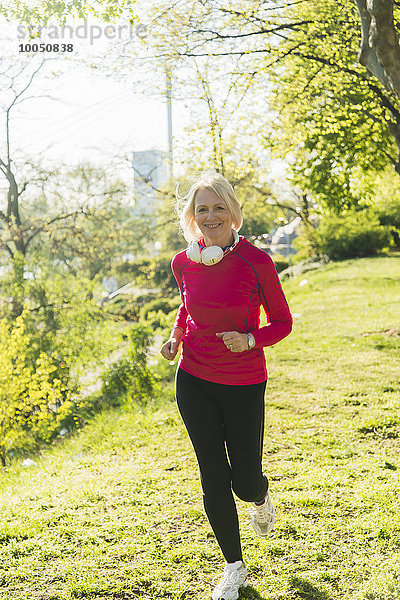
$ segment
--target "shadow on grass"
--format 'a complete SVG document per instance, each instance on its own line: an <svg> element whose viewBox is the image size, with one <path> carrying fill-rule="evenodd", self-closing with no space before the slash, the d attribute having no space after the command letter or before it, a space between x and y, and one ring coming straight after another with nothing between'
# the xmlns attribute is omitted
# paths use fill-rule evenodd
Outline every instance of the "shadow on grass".
<svg viewBox="0 0 400 600"><path fill-rule="evenodd" d="M304 578L294 576L289 579L289 583L290 587L293 594L292 598L308 600L332 600L332 598L327 591L319 589ZM241 588L239 599L242 600L270 600L270 596L260 594L253 586L250 585L245 588Z"/></svg>
<svg viewBox="0 0 400 600"><path fill-rule="evenodd" d="M252 586L250 585L245 588L240 588L240 593L239 600L269 600L268 596L262 595Z"/></svg>
<svg viewBox="0 0 400 600"><path fill-rule="evenodd" d="M289 579L290 586L295 593L294 598L303 598L307 600L328 600L331 598L330 594L326 591L318 588L305 579L300 577L294 576Z"/></svg>

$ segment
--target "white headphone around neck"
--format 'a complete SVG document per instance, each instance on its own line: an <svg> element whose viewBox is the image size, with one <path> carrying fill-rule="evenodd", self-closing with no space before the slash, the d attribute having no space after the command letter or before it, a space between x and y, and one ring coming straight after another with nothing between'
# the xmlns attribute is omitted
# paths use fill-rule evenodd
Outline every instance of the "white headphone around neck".
<svg viewBox="0 0 400 600"><path fill-rule="evenodd" d="M232 231L234 238L234 243L224 251L220 246L210 246L202 249L197 240L192 242L189 246L186 252L188 258L197 263L201 263L207 266L211 266L221 261L224 256L233 250L239 241L239 236L236 230L232 229Z"/></svg>

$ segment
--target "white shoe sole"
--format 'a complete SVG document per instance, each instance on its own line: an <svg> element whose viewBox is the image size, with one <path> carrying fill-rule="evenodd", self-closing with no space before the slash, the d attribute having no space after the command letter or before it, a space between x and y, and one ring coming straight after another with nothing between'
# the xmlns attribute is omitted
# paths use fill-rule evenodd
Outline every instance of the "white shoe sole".
<svg viewBox="0 0 400 600"><path fill-rule="evenodd" d="M213 600L237 600L239 597L239 592L240 588L246 588L249 584L249 583L246 579L239 587L237 591L237 594L233 596L229 596L225 597L224 595L220 596L214 596L214 594L213 592L212 599Z"/></svg>

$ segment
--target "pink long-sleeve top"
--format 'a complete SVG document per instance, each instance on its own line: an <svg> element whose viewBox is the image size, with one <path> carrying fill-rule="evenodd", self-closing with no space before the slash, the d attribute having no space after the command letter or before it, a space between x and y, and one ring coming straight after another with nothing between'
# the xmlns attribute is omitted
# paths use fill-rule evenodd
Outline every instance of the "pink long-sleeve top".
<svg viewBox="0 0 400 600"><path fill-rule="evenodd" d="M263 347L274 345L288 335L292 328L292 318L273 261L266 253L240 237L240 241L233 250L218 263L211 266L196 263L187 258L186 251L179 252L172 260L172 270L179 286L182 303L178 310L175 325L183 330L182 351L178 367L197 377L217 383L236 385L245 385L263 382L268 378ZM253 334L256 344L254 349L239 353L234 353L227 349L222 339L217 337L216 332L235 331ZM266 314L267 325L260 328L260 308L262 304Z"/></svg>

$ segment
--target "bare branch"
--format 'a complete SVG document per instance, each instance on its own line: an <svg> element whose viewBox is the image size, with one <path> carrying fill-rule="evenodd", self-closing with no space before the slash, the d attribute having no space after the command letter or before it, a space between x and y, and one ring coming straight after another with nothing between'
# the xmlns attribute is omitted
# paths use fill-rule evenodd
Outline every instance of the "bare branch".
<svg viewBox="0 0 400 600"><path fill-rule="evenodd" d="M30 86L31 85L33 80L37 74L41 69L45 63L45 59L43 58L41 63L40 63L38 68L32 73L28 81L28 82L25 86L20 92L16 94L14 99L10 106L8 107L8 111L9 110L14 106L17 101L25 92Z"/></svg>
<svg viewBox="0 0 400 600"><path fill-rule="evenodd" d="M27 96L23 98L22 98L15 102L14 106L19 105L28 100L35 99L41 99L46 98L55 101L59 102L63 102L63 101L48 94L44 94L42 95L37 95Z"/></svg>
<svg viewBox="0 0 400 600"><path fill-rule="evenodd" d="M270 29L261 27L259 30L251 32L246 33L232 34L228 34L224 35L216 31L208 30L197 29L192 33L206 34L210 34L214 36L207 39L204 41L212 41L218 39L241 39L249 37L279 32L283 30L292 30L296 31L299 27L303 25L308 25L314 22L310 20L306 20L304 21L300 21L296 23L280 24Z"/></svg>
<svg viewBox="0 0 400 600"><path fill-rule="evenodd" d="M30 182L24 182L24 183L21 187L19 191L19 196L21 196L24 192L26 190L27 186Z"/></svg>
<svg viewBox="0 0 400 600"><path fill-rule="evenodd" d="M156 192L165 196L173 196L170 192L161 190L155 187L151 182L149 176L146 176L141 173L133 164L132 166L134 173L138 175L141 181L147 185L151 189ZM151 176L151 173L147 174Z"/></svg>
<svg viewBox="0 0 400 600"><path fill-rule="evenodd" d="M274 201L274 205L283 210L288 210L296 214L296 216L300 216L298 211L297 208L299 207L295 207L291 205L280 202L274 198L273 201ZM251 187L264 197L267 197L271 199L271 194L270 190L266 190L261 187L262 186L256 185L252 185Z"/></svg>
<svg viewBox="0 0 400 600"><path fill-rule="evenodd" d="M83 207L77 210L67 214L62 214L55 217L45 222L40 226L36 226L31 233L27 238L25 243L25 247L28 247L31 241L40 233L46 230L49 226L58 221L65 221L71 218L71 217L75 217L81 214L87 215L89 214L86 209Z"/></svg>

